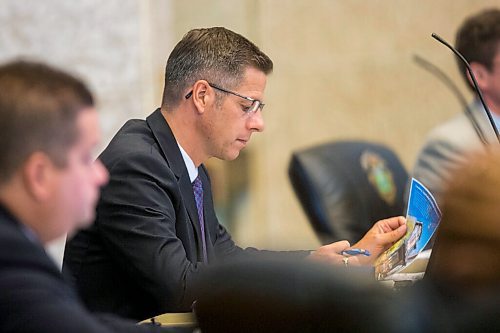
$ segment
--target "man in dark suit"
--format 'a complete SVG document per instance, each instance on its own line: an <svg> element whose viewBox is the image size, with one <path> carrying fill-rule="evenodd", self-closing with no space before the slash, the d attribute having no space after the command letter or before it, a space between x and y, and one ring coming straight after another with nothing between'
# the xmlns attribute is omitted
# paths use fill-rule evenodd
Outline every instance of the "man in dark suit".
<svg viewBox="0 0 500 333"><path fill-rule="evenodd" d="M67 243L63 268L71 270L84 301L93 310L109 311L133 318L144 318L163 312L189 311L196 296L193 292L194 280L207 265L215 261L244 256L274 256L316 259L348 265L369 264L385 249L405 233L406 228L404 218L396 218L379 221L356 246L368 249L373 255L369 257L344 257L339 253L350 246L347 241L340 241L320 248L314 252L306 251L274 253L242 248L235 245L227 231L218 221L214 210L209 177L203 163L211 157L232 161L247 144L252 134L264 130L262 114L266 77L272 72L273 62L259 48L242 36L224 28L193 29L176 45L167 62L164 94L161 108L153 112L146 120L131 120L122 127L100 157L110 173L110 182L103 190L98 206L95 224L90 229L82 231Z"/></svg>
<svg viewBox="0 0 500 333"><path fill-rule="evenodd" d="M93 160L92 151L99 139L97 116L90 93L83 83L67 74L41 64L26 62L15 62L0 66L0 291L0 332L104 332L149 332L172 331L152 326L139 326L134 323L107 315L93 315L85 309L72 289L66 282L55 264L44 251L43 244L92 222L100 187L108 180L108 174L101 162Z"/></svg>

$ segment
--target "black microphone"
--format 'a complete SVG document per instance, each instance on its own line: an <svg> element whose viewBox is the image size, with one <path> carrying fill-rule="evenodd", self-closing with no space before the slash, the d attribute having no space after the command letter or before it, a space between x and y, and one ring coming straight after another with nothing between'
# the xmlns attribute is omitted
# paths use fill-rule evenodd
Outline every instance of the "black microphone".
<svg viewBox="0 0 500 333"><path fill-rule="evenodd" d="M466 99L451 79L438 67L422 57L417 54L413 54L413 59L418 65L432 74L437 78L447 87L453 92L462 106L466 116L469 120L473 127L477 135L483 144L484 145L488 144L484 133L473 114L471 108L470 108Z"/></svg>
<svg viewBox="0 0 500 333"><path fill-rule="evenodd" d="M447 42L435 33L432 33L432 37L449 48L456 55L463 61L473 82L474 87L478 95L486 113L488 117L490 123L494 131L500 144L500 135L492 117L491 113L489 109L484 101L482 94L477 84L477 82L470 65L463 55Z"/></svg>

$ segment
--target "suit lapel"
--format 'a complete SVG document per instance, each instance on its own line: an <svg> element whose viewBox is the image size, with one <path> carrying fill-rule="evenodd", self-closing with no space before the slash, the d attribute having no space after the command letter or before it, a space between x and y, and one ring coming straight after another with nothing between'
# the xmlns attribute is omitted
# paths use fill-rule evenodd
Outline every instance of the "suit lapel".
<svg viewBox="0 0 500 333"><path fill-rule="evenodd" d="M191 182L183 159L177 143L173 134L166 120L161 113L160 109L156 109L146 120L158 144L167 163L176 176L182 197L185 206L192 226L195 232L196 245L198 256L198 260L201 261L203 256L202 251L202 247L201 232L198 215Z"/></svg>

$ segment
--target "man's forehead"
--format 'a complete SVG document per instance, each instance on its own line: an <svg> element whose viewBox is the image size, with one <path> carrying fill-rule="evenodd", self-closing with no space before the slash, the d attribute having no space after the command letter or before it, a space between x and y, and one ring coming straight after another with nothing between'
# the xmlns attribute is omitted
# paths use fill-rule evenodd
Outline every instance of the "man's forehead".
<svg viewBox="0 0 500 333"><path fill-rule="evenodd" d="M99 141L100 137L101 136L97 110L93 107L89 107L80 111L77 118L77 126L80 133L80 139L83 140Z"/></svg>

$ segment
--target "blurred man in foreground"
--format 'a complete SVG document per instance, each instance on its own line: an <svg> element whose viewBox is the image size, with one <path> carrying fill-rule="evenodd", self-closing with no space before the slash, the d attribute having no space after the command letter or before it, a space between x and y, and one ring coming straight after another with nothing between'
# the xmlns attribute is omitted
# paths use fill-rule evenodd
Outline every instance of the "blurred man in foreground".
<svg viewBox="0 0 500 333"><path fill-rule="evenodd" d="M93 150L100 138L97 115L90 92L83 83L67 74L42 64L27 62L15 62L0 66L0 291L0 332L62 332L169 332L169 330L151 326L138 326L133 323L109 316L93 316L85 309L70 286L65 282L58 268L45 252L43 245L50 241L87 225L92 221L100 187L108 181L108 174L101 162L93 159Z"/></svg>
<svg viewBox="0 0 500 333"><path fill-rule="evenodd" d="M500 147L492 147L489 151L471 152L467 157L468 161L453 173L453 181L448 184L443 196L442 207L443 217L439 227L437 237L423 281L405 293L400 301L400 310L411 314L412 322L420 328L413 331L432 332L490 332L497 331L500 326L500 170Z"/></svg>

